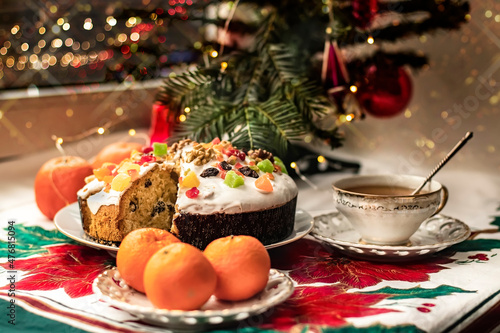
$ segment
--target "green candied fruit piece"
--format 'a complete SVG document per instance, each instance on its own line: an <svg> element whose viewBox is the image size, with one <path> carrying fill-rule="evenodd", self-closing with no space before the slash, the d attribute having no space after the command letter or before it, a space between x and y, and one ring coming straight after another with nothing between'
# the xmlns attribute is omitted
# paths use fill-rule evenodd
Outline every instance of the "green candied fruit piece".
<svg viewBox="0 0 500 333"><path fill-rule="evenodd" d="M279 158L275 156L274 155L274 160L276 165L280 167L282 172L288 175L287 169L286 168L282 160Z"/></svg>
<svg viewBox="0 0 500 333"><path fill-rule="evenodd" d="M274 171L274 167L272 163L269 159L265 159L257 164L258 168L262 171L267 173L271 173Z"/></svg>
<svg viewBox="0 0 500 333"><path fill-rule="evenodd" d="M224 184L232 188L235 188L244 185L244 180L242 176L240 176L237 174L232 170L230 171L228 171L225 177Z"/></svg>
<svg viewBox="0 0 500 333"><path fill-rule="evenodd" d="M153 144L153 154L156 156L164 156L168 154L168 148L166 143L162 143L156 142L154 143Z"/></svg>

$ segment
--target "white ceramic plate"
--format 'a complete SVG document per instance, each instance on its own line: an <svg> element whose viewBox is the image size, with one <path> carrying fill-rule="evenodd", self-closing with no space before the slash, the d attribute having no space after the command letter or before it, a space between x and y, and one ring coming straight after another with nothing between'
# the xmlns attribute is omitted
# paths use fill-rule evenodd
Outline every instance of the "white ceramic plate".
<svg viewBox="0 0 500 333"><path fill-rule="evenodd" d="M442 250L467 239L471 233L470 229L467 224L448 216L441 215L437 215L425 220L415 234L411 236L409 245L394 246L374 245L370 244L360 243L360 234L356 231L348 220L341 213L336 212L319 216L314 218L314 225L311 235L315 238L330 244L345 254L358 258L367 260L388 261L402 261L419 259L425 256Z"/></svg>
<svg viewBox="0 0 500 333"><path fill-rule="evenodd" d="M63 208L55 215L54 222L57 229L63 234L76 241L94 248L107 250L111 255L115 256L119 246L101 244L86 236L82 226L82 223L78 203L74 203ZM306 212L302 210L296 210L294 229L291 235L281 241L266 245L267 249L278 247L295 241L307 235L311 230L314 224L313 218Z"/></svg>
<svg viewBox="0 0 500 333"><path fill-rule="evenodd" d="M178 330L199 330L211 328L237 321L244 320L252 316L258 315L286 300L294 291L293 283L285 274L271 268L267 285L258 295L247 300L235 302L219 301L213 296L198 310L189 311L157 309L150 302L145 295L128 286L122 279L117 269L113 267L99 275L93 282L93 292L99 294L101 299L110 305L133 314L143 321L156 325Z"/></svg>

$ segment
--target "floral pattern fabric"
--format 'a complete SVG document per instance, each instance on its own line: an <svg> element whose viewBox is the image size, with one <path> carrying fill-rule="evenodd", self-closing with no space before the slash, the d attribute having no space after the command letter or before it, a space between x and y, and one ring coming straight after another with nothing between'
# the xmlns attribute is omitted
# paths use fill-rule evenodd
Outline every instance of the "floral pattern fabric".
<svg viewBox="0 0 500 333"><path fill-rule="evenodd" d="M263 331L284 331L313 327L326 332L335 329L346 331L361 329L366 332L429 331L457 326L459 321L471 318L457 318L457 309L469 316L477 315L462 310L478 307L500 289L500 281L489 285L481 281L500 274L500 232L490 232L486 235L476 232L471 239L420 261L404 263L381 263L350 259L327 245L308 237L282 247L271 250L272 266L287 274L295 284L294 293L288 300L258 318L240 323L233 330ZM18 257L15 262L15 269L18 273L16 284L16 298L31 317L45 317L72 325L86 331L136 332L160 330L125 312L111 307L99 300L92 290L92 282L102 271L116 264L114 258L106 252L75 243L55 230L47 230L37 226L29 227L19 224L17 228L17 239ZM7 252L3 252L4 260L0 262L5 277L12 268L7 258ZM0 286L0 299L8 301L9 283ZM492 226L498 226L500 217L495 217Z"/></svg>

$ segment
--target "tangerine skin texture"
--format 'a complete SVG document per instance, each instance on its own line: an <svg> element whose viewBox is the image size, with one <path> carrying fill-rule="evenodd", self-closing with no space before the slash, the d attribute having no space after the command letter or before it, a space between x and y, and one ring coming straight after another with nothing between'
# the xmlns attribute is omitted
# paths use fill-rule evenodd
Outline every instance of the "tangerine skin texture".
<svg viewBox="0 0 500 333"><path fill-rule="evenodd" d="M215 290L217 279L214 269L208 260L199 249L191 245L184 243L174 243L163 248L154 254L148 262L145 269L144 276L144 282L146 294L148 298L155 307L163 309L175 310L174 309L187 311L199 309L211 296Z"/></svg>
<svg viewBox="0 0 500 333"><path fill-rule="evenodd" d="M230 236L222 238L216 239L208 245L204 251L205 255L212 264L217 274L217 286L214 295L219 299L231 301L238 301L248 299L264 289L268 281L271 264L269 255L263 244L257 239L251 236Z"/></svg>
<svg viewBox="0 0 500 333"><path fill-rule="evenodd" d="M126 235L122 241L119 248L116 259L117 268L121 275L128 285L143 293L145 292L144 283L144 271L148 261L157 251L166 246L173 243L180 242L180 240L169 232L165 230L154 228L141 228L133 231Z"/></svg>
<svg viewBox="0 0 500 333"><path fill-rule="evenodd" d="M96 156L92 166L95 169L100 168L104 162L119 164L123 159L130 157L133 150L141 151L143 145L138 143L130 142L116 142L108 145L103 148Z"/></svg>
<svg viewBox="0 0 500 333"><path fill-rule="evenodd" d="M93 173L91 166L85 159L74 156L61 157L63 156L51 159L44 163L37 173L34 184L35 200L39 209L48 219L52 220L57 212L64 207L72 203L77 201L77 193L81 188L85 186L85 178Z"/></svg>

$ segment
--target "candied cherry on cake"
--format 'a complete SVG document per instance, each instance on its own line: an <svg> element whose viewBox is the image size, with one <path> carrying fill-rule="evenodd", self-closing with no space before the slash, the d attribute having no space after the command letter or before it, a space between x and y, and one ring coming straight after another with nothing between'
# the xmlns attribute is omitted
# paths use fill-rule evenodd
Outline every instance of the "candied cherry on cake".
<svg viewBox="0 0 500 333"><path fill-rule="evenodd" d="M148 154L152 152L153 150L154 149L150 146L146 146L148 147L143 147L142 152L144 154Z"/></svg>
<svg viewBox="0 0 500 333"><path fill-rule="evenodd" d="M238 158L242 161L244 161L246 156L247 155L243 152L236 149L228 149L230 150L226 150L226 152L225 152L228 157L234 156Z"/></svg>
<svg viewBox="0 0 500 333"><path fill-rule="evenodd" d="M194 187L192 187L192 188L186 191L186 196L191 199L197 198L199 194L199 192L198 188Z"/></svg>
<svg viewBox="0 0 500 333"><path fill-rule="evenodd" d="M156 158L155 157L151 155L146 155L146 154L141 156L140 160L135 162L137 164L142 165L146 163L155 162L156 160Z"/></svg>

